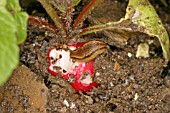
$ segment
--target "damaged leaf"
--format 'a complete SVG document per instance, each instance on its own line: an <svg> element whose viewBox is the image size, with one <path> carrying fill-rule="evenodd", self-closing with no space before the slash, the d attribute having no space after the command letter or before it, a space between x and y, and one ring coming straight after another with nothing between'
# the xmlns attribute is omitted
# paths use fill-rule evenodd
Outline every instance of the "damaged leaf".
<svg viewBox="0 0 170 113"><path fill-rule="evenodd" d="M123 18L116 22L111 22L104 24L97 25L86 28L84 28L80 34L83 35L99 31L108 29L112 29L118 31L123 31L126 33L130 32L131 33L135 33L137 32L144 33L152 37L157 37L159 40L163 51L163 55L167 62L170 58L169 43L169 38L166 30L156 12L152 5L150 4L148 0L139 0L141 1L135 0L129 0L129 1L128 5L126 9L126 13L125 18Z"/></svg>
<svg viewBox="0 0 170 113"><path fill-rule="evenodd" d="M169 43L169 38L167 32L162 23L155 10L151 4L150 4L148 0L140 0L142 1L134 0L130 0L127 8L126 11L125 20L130 19L130 20L136 27L135 26L136 31L139 31L147 34L152 37L154 37L154 36L158 38L162 47L164 57L168 62L170 58Z"/></svg>

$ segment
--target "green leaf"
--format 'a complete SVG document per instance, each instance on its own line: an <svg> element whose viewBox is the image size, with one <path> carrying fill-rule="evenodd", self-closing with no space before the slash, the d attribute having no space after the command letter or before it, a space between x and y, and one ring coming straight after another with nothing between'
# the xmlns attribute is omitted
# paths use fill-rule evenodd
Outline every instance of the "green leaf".
<svg viewBox="0 0 170 113"><path fill-rule="evenodd" d="M18 42L19 44L21 43L25 40L26 36L27 24L28 15L24 12L20 12L21 8L18 0L7 0L7 3L5 7L6 0L2 0L4 1L0 1L0 40L0 79L0 85L2 85L9 77L12 73L12 72L17 66L19 62L19 51Z"/></svg>
<svg viewBox="0 0 170 113"><path fill-rule="evenodd" d="M17 45L16 35L15 34L17 30L14 18L13 17L4 7L0 7L0 39L0 85L1 85L8 79L11 74L13 70L14 69L15 69L18 64L19 60L19 49Z"/></svg>
<svg viewBox="0 0 170 113"><path fill-rule="evenodd" d="M16 21L17 25L17 27L18 31L16 32L17 38L18 45L19 44L20 44L24 42L26 38L27 34L27 24L28 14L24 12L18 12L14 14L14 17Z"/></svg>
<svg viewBox="0 0 170 113"><path fill-rule="evenodd" d="M18 12L21 11L21 6L20 8L19 0L7 0L7 3L6 8L10 11Z"/></svg>
<svg viewBox="0 0 170 113"><path fill-rule="evenodd" d="M0 8L2 6L3 8L6 4L6 0L0 0Z"/></svg>

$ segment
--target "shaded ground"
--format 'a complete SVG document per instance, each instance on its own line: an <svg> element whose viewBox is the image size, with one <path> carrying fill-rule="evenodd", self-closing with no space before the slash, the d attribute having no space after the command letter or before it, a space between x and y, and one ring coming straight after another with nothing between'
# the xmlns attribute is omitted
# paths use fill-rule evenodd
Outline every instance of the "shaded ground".
<svg viewBox="0 0 170 113"><path fill-rule="evenodd" d="M0 96L0 102L1 104L0 109L2 113L16 113L20 112L45 113L84 113L124 113L134 112L141 113L145 112L162 113L166 113L170 112L170 65L166 66L162 56L162 52L159 44L156 38L150 38L145 35L141 34L137 36L131 36L126 45L122 42L123 38L116 41L111 38L106 38L108 33L107 32L90 35L79 40L86 40L90 37L98 37L109 44L112 52L108 50L104 53L95 59L95 80L101 85L86 94L79 92L76 93L68 83L61 78L57 78L53 81L47 69L48 65L46 57L47 57L47 51L51 48L64 41L59 36L36 26L28 25L28 36L26 42L21 46L20 59L22 65L15 70L12 77L8 81L1 89ZM100 15L108 13L106 17L115 21L124 16L126 4L122 3L109 1L109 3L101 4L104 6L112 5L113 11L112 13L109 8L101 10L100 8L93 12L88 18L88 23L102 22L107 20L100 17L100 18L96 16L97 11L101 12ZM145 42L153 40L155 42L150 45L150 57L146 59L142 58L138 59L135 56L138 44L141 42ZM169 33L170 33L170 19L162 18ZM167 11L158 7L158 12L161 16ZM46 16L43 11L36 14ZM95 21L91 21L92 18ZM109 31L110 34L113 31Z"/></svg>

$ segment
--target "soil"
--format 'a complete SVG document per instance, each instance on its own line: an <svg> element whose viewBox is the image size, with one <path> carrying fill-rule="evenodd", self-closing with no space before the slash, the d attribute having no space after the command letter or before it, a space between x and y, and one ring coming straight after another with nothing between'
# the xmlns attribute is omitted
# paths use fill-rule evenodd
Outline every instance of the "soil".
<svg viewBox="0 0 170 113"><path fill-rule="evenodd" d="M94 67L95 67L94 81L100 83L100 86L94 88L89 92L85 93L79 92L75 92L73 88L68 83L68 82L58 77L52 77L48 71L47 52L53 47L66 41L68 39L62 39L59 35L37 26L32 25L28 25L28 35L26 41L20 47L20 64L6 83L0 87L0 113L151 113L170 113L170 63L166 64L162 55L162 51L157 39L154 37L151 38L143 34L133 35L128 39L124 38L116 39L109 37L108 33L112 34L113 31L107 31L89 35L81 38L77 41L85 41L89 40L89 37L97 37L101 40L105 41L111 47L95 59ZM84 26L98 22L102 23L104 21L113 20L115 21L124 16L127 2L119 2L108 0L107 2L98 6L88 17L86 24ZM169 34L170 34L170 20L168 7L166 7L153 1L151 1L162 20ZM49 18L38 2L30 1L26 3L29 4L23 6L27 11L33 15L38 15ZM136 52L138 44L142 42L146 42L154 40L154 43L150 45L149 58L136 58ZM76 9L82 9L83 4L86 4L86 0L82 0L81 4ZM109 10L110 7L102 10L100 6L109 6L108 3L114 8ZM124 44L124 40L128 40L126 44ZM108 12L106 17L106 12ZM167 18L164 17L165 14ZM97 16L100 15L100 18Z"/></svg>

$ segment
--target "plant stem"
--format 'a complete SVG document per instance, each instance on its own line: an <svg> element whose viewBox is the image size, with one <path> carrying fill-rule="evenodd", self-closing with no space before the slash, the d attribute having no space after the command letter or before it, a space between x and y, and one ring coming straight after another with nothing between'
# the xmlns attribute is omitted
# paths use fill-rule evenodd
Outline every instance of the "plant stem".
<svg viewBox="0 0 170 113"><path fill-rule="evenodd" d="M78 35L86 35L91 33L98 32L103 30L107 30L112 29L112 30L117 29L128 31L132 31L132 29L127 25L129 24L131 23L129 23L126 25L122 26L121 24L122 24L124 20L123 19L117 22L111 22L103 24L95 25L90 27L84 28L81 30L81 33L80 31Z"/></svg>
<svg viewBox="0 0 170 113"><path fill-rule="evenodd" d="M73 29L76 29L80 23L82 23L86 18L89 13L93 10L95 6L101 2L103 0L91 0L90 2L83 10L78 16L75 20L74 24L73 25Z"/></svg>
<svg viewBox="0 0 170 113"><path fill-rule="evenodd" d="M41 18L32 16L29 16L28 21L28 23L32 25L36 25L47 29L53 32L53 33L57 33L57 32L56 28L57 30L56 26L54 26L50 24Z"/></svg>
<svg viewBox="0 0 170 113"><path fill-rule="evenodd" d="M60 19L56 12L49 3L48 0L38 0L44 8L55 24L58 29L61 30L61 35L62 33L63 37L66 37L66 32L64 26L64 25Z"/></svg>

